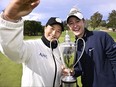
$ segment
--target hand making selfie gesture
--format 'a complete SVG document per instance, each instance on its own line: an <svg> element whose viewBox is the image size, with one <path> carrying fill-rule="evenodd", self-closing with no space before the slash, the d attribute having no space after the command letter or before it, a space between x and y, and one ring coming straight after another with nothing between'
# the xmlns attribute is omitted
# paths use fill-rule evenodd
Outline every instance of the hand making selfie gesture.
<svg viewBox="0 0 116 87"><path fill-rule="evenodd" d="M22 17L27 15L32 12L32 11L40 2L40 0L11 0L11 1L7 7L5 9L3 14L4 18L4 19L9 20L18 20Z"/></svg>

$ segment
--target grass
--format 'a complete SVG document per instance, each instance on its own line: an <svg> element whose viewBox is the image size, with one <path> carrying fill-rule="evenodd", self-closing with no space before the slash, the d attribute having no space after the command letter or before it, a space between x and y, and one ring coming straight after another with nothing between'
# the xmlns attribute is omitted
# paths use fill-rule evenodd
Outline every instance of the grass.
<svg viewBox="0 0 116 87"><path fill-rule="evenodd" d="M116 32L108 32L108 34L112 36L112 37L116 42Z"/></svg>
<svg viewBox="0 0 116 87"><path fill-rule="evenodd" d="M22 65L20 64L18 64L12 61L2 54L0 52L0 87L20 87L21 81L22 69ZM24 40L25 39L37 39L41 37L42 36L37 37L39 36L25 36ZM116 32L108 32L114 39L116 42ZM64 31L59 39L60 42L63 42L64 41L64 37L65 33ZM81 86L79 87L83 86L81 84L81 79L82 78L78 77L78 84ZM73 34L69 32L69 34L72 38L73 37L72 39L71 37L72 42L73 40L74 42L74 35Z"/></svg>
<svg viewBox="0 0 116 87"><path fill-rule="evenodd" d="M21 81L20 83L21 79L21 72L22 68L21 64L17 64L9 59L7 57L0 53L0 87L20 87Z"/></svg>

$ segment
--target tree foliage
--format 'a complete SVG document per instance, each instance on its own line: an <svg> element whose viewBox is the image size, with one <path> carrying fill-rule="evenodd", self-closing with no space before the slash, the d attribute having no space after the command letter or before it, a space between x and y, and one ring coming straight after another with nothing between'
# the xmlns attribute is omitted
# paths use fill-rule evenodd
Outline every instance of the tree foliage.
<svg viewBox="0 0 116 87"><path fill-rule="evenodd" d="M42 29L43 29L41 23L42 22L32 21L26 20L24 23L24 35L35 36L39 35L38 34L38 32L43 32Z"/></svg>
<svg viewBox="0 0 116 87"><path fill-rule="evenodd" d="M110 27L115 30L116 28L116 10L112 10L111 14L110 12L109 15L108 20L107 27Z"/></svg>
<svg viewBox="0 0 116 87"><path fill-rule="evenodd" d="M106 20L102 20L100 23L100 26L105 27L107 26Z"/></svg>
<svg viewBox="0 0 116 87"><path fill-rule="evenodd" d="M99 26L101 21L102 21L102 16L103 18L102 14L101 14L98 12L97 12L93 14L90 19L91 24L90 24L93 29L94 29Z"/></svg>

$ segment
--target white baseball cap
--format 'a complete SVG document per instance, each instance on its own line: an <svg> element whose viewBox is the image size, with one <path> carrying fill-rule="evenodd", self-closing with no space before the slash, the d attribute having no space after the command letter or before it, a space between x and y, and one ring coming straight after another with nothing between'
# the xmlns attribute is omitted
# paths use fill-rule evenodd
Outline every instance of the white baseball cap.
<svg viewBox="0 0 116 87"><path fill-rule="evenodd" d="M73 16L74 16L80 19L80 20L84 18L82 13L75 7L71 8L71 9L67 17L67 21L68 23L68 19Z"/></svg>

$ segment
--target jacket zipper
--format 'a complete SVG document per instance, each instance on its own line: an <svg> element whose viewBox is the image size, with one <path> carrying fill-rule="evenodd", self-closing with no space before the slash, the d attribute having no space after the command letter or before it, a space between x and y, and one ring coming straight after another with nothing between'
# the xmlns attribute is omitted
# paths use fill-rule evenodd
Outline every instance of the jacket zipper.
<svg viewBox="0 0 116 87"><path fill-rule="evenodd" d="M55 87L55 84L57 72L57 66L54 54L53 55L53 51L52 49L52 54L54 62L55 68L55 73L53 83L53 87Z"/></svg>

